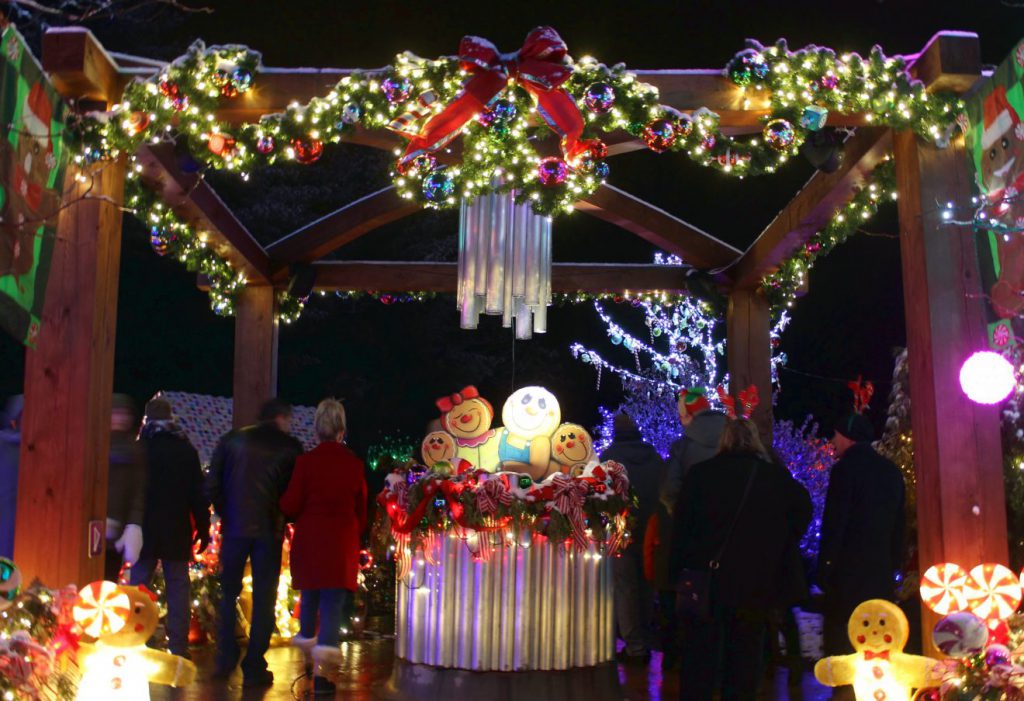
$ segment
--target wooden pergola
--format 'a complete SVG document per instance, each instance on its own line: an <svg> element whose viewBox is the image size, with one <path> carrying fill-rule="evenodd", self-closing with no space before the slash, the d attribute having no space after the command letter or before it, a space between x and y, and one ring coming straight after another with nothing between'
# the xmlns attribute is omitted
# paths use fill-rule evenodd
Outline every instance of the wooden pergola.
<svg viewBox="0 0 1024 701"><path fill-rule="evenodd" d="M809 241L884 157L895 157L917 477L921 563L1007 561L1007 541L998 410L971 403L956 387L959 365L985 335L973 241L940 228L936 202L960 201L971 193L963 142L941 150L908 132L870 126L865 114L829 114L829 125L857 127L837 172L815 174L746 251L739 251L665 211L607 184L576 205L578 209L629 231L701 269L727 269L717 278L728 299L728 366L735 385L757 384L763 396L770 396L769 304L759 288L762 278ZM88 582L102 577L102 557L88 557L87 524L105 517L110 416L125 162L117 161L99 170L87 198L71 167L66 179L73 203L61 212L38 350L28 351L15 558L26 575L56 585ZM316 271L316 289L455 292L456 264L428 262L324 261L324 257L378 227L415 213L419 207L387 187L344 206L263 248L204 180L180 170L168 146L144 146L137 155L143 181L182 217L207 235L209 245L245 273L248 283L237 304L234 365L235 423L251 423L261 400L276 393L277 328L274 291L288 285L290 265L309 262ZM110 56L86 29L62 27L44 35L43 65L64 97L108 106L118 101L128 80L160 70L150 60ZM758 132L769 107L766 97L744 93L717 70L640 70L638 78L659 88L662 103L685 112L705 107L719 114L726 134ZM248 122L328 91L349 69L262 69L254 89L223 105L216 118L231 123ZM685 272L673 266L555 262L552 275L554 292L685 290ZM977 34L942 31L911 59L911 71L931 90L966 92L982 76ZM390 150L400 143L392 133L356 129L347 141ZM645 147L624 132L607 138L612 156ZM771 430L771 406L765 402L756 418L763 431Z"/></svg>

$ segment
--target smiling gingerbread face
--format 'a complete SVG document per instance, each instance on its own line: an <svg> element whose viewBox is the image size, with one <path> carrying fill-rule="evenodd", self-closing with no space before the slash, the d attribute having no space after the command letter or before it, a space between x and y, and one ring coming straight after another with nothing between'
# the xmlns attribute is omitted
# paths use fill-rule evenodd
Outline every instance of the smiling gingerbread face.
<svg viewBox="0 0 1024 701"><path fill-rule="evenodd" d="M453 435L461 439L470 439L478 437L490 430L493 419L493 411L489 403L480 398L472 398L452 407L442 418L442 424Z"/></svg>
<svg viewBox="0 0 1024 701"><path fill-rule="evenodd" d="M120 585L120 590L127 595L130 603L124 626L117 631L101 638L104 644L116 647L130 647L142 645L152 636L157 627L159 620L159 610L153 595L146 589L139 587Z"/></svg>
<svg viewBox="0 0 1024 701"><path fill-rule="evenodd" d="M561 420L560 408L557 400L553 394L544 388L534 386L517 389L506 401L503 408L502 418L506 429L512 434L522 438L529 439L539 436L550 436L558 426Z"/></svg>
<svg viewBox="0 0 1024 701"><path fill-rule="evenodd" d="M902 611L892 603L880 600L871 600L858 605L848 621L848 636L856 651L861 652L866 650L871 652L898 651L902 650L908 639L909 631L907 620Z"/></svg>
<svg viewBox="0 0 1024 701"><path fill-rule="evenodd" d="M455 457L457 448L455 440L453 436L443 431L435 431L428 434L423 440L421 446L421 454L424 464L428 467L432 467L435 463L443 461L450 461Z"/></svg>
<svg viewBox="0 0 1024 701"><path fill-rule="evenodd" d="M587 431L581 425L566 423L558 427L551 439L552 443L552 459L565 466L585 465L593 459L593 442Z"/></svg>

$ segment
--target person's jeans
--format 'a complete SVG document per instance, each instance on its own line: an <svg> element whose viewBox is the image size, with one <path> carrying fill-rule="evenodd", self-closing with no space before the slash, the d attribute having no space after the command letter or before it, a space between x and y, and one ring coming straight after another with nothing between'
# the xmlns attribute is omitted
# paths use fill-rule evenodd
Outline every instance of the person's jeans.
<svg viewBox="0 0 1024 701"><path fill-rule="evenodd" d="M340 630L345 606L351 594L349 590L341 588L332 589L302 590L300 608L300 635L306 638L317 636L317 645L335 647L340 643ZM318 613L320 625L317 633Z"/></svg>
<svg viewBox="0 0 1024 701"><path fill-rule="evenodd" d="M620 557L611 559L614 582L614 615L619 634L625 643L625 652L629 655L643 655L650 651L651 626L653 615L653 591L643 575L642 549L630 547Z"/></svg>
<svg viewBox="0 0 1024 701"><path fill-rule="evenodd" d="M758 612L742 611L715 606L710 620L683 619L678 622L682 631L680 666L680 699L686 701L712 701L717 677L722 680L721 701L755 701L762 672L764 640L766 625L765 615Z"/></svg>
<svg viewBox="0 0 1024 701"><path fill-rule="evenodd" d="M190 606L190 581L187 561L176 561L161 560L166 585L165 590L167 605L167 615L165 621L165 627L170 652L183 657L188 654L188 637L191 613ZM134 586L143 585L150 587L158 559L142 559L130 568L130 584Z"/></svg>
<svg viewBox="0 0 1024 701"><path fill-rule="evenodd" d="M265 657L275 625L275 607L281 563L282 539L274 537L254 538L224 537L220 548L222 595L218 619L217 634L218 649L216 666L219 672L229 672L237 664L240 651L235 636L237 600L242 590L242 582L246 560L251 560L252 586L252 612L247 653L241 665L244 675L260 675L268 668Z"/></svg>

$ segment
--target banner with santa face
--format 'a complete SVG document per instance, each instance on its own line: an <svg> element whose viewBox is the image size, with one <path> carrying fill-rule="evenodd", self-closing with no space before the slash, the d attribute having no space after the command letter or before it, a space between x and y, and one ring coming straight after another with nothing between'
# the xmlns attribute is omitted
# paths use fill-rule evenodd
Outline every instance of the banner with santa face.
<svg viewBox="0 0 1024 701"><path fill-rule="evenodd" d="M0 123L3 127L0 140L0 327L30 347L34 347L38 334L56 229L56 216L60 207L67 153L65 141L65 107L21 37L13 27L7 27L0 36Z"/></svg>
<svg viewBox="0 0 1024 701"><path fill-rule="evenodd" d="M966 143L970 164L982 202L986 219L993 223L993 228L976 237L982 281L990 299L990 343L997 348L1013 342L1013 335L1010 331L1012 320L1024 314L1024 120L1024 39L967 103L965 111Z"/></svg>

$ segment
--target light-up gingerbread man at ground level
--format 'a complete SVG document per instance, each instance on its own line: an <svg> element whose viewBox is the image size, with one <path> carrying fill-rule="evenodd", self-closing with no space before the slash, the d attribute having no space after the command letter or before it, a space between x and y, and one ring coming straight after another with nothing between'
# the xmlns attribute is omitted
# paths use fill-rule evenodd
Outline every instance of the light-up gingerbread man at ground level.
<svg viewBox="0 0 1024 701"><path fill-rule="evenodd" d="M912 690L931 686L935 680L933 672L937 661L923 656L904 654L903 649L909 634L909 625L903 612L891 602L880 600L870 600L858 605L848 621L848 636L855 650L854 654L829 657L819 660L814 669L815 676L820 683L832 687L852 684L858 701L909 701Z"/></svg>

